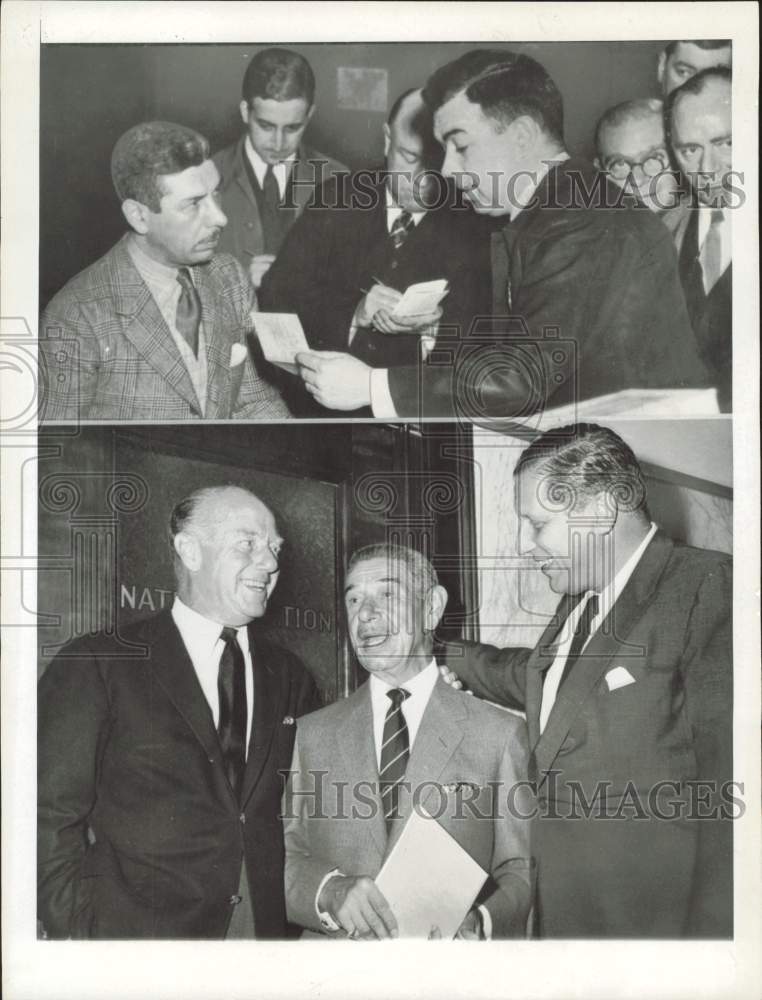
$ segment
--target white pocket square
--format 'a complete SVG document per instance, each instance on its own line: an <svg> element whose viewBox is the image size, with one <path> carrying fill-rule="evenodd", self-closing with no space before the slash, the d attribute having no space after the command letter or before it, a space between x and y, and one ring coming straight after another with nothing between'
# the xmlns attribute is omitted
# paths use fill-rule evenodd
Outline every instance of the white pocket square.
<svg viewBox="0 0 762 1000"><path fill-rule="evenodd" d="M605 678L609 691L612 692L618 689L626 686L635 683L635 679L625 667L621 666L617 666L606 673Z"/></svg>
<svg viewBox="0 0 762 1000"><path fill-rule="evenodd" d="M232 368L236 367L245 361L247 354L247 349L245 345L238 343L236 343L231 346L230 367Z"/></svg>

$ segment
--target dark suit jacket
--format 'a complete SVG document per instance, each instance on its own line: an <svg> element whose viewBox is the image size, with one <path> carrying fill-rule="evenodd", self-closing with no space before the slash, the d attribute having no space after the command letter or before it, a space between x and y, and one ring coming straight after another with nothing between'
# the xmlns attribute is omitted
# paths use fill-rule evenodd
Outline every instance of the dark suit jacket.
<svg viewBox="0 0 762 1000"><path fill-rule="evenodd" d="M691 780L722 782L732 779L732 690L731 561L726 555L679 545L658 531L608 617L563 682L543 733L538 730L544 671L553 661L552 637L570 610L572 599L564 597L553 620L533 651L465 643L451 646L447 664L479 695L526 712L541 811L535 827L533 853L537 859L541 933L547 937L732 937L733 923L732 828L728 820L694 818L719 804L719 794L709 794L709 805L684 812L681 819L632 818L638 807L624 808L636 793L647 812L653 806L648 794L661 782L678 782L684 798ZM589 802L599 782L606 782L609 813L621 807L628 819L566 818L580 789ZM605 675L622 665L635 681L610 691ZM678 793L665 787L659 808L667 815Z"/></svg>
<svg viewBox="0 0 762 1000"><path fill-rule="evenodd" d="M679 273L690 317L702 359L710 375L712 384L717 386L719 406L725 413L732 410L732 262L707 295L703 285L703 274L699 258L698 235L698 213L695 202L679 205L663 215L662 219L672 234L679 259Z"/></svg>
<svg viewBox="0 0 762 1000"><path fill-rule="evenodd" d="M121 644L101 635L74 641L51 663L40 681L38 719L38 917L51 938L224 938L245 857L257 937L284 937L286 928L283 883L283 840L279 806L283 787L278 772L289 767L295 735L294 718L317 706L314 684L304 668L289 654L257 638L253 627L249 630L254 668L254 716L241 805L235 798L225 775L212 715L171 614L168 610L124 630Z"/></svg>
<svg viewBox="0 0 762 1000"><path fill-rule="evenodd" d="M321 930L314 903L322 878L335 867L348 875L377 875L414 809L423 807L491 876L480 899L491 913L494 937L524 937L531 898L531 876L528 821L520 817L531 814L532 798L526 794L526 729L520 720L450 688L439 678L426 706L409 760L400 797L400 814L388 834L380 796L369 683L350 696L301 721L285 802L286 896L289 918L308 929ZM514 794L516 816L506 805Z"/></svg>
<svg viewBox="0 0 762 1000"><path fill-rule="evenodd" d="M221 207L229 219L221 237L218 250L234 255L247 272L252 257L264 253L264 238L258 205L247 176L243 158L245 136L236 142L215 154L213 159L220 173L221 180L219 190ZM289 180L289 191L294 207L291 213L295 221L313 196L315 188L336 174L344 173L348 170L344 165L309 147L301 147Z"/></svg>
<svg viewBox="0 0 762 1000"><path fill-rule="evenodd" d="M538 187L533 202L492 238L493 321L471 330L465 342L452 344L451 358L434 351L425 364L391 371L389 378L391 394L399 416L512 417L629 388L673 388L706 386L709 378L699 358L679 282L676 257L668 234L657 218L645 208L603 207L621 202L621 193L583 161L569 160L550 170ZM594 195L586 208L581 183Z"/></svg>
<svg viewBox="0 0 762 1000"><path fill-rule="evenodd" d="M392 260L388 235L383 183L366 183L371 174L357 174L340 184L326 185L320 193L322 204L335 207L309 207L291 230L273 266L266 275L259 292L260 310L298 313L312 349L348 351L373 367L418 366L420 337L416 334L387 335L369 328L360 328L348 348L348 337L355 309L376 278L402 292L412 283L445 277L451 289L444 301L440 332L447 328L447 336L460 338L476 316L488 312L490 297L489 254L489 224L464 208L457 210L446 207L426 213Z"/></svg>
<svg viewBox="0 0 762 1000"><path fill-rule="evenodd" d="M200 419L201 412L191 378L159 309L126 248L127 235L103 257L69 281L47 306L40 321L40 362L42 385L41 420L145 420L150 421ZM255 304L253 289L237 262L228 255L216 254L209 263L193 267L194 278L201 302L207 354L207 394L205 419L280 419L290 414L278 390L260 375L248 350L243 362L231 368L231 349L234 344L246 345L250 327L249 312Z"/></svg>

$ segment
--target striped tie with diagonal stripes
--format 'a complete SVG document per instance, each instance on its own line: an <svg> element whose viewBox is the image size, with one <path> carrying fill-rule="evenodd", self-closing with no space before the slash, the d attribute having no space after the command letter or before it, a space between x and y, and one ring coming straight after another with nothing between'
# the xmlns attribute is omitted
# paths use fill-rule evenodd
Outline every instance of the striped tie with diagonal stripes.
<svg viewBox="0 0 762 1000"><path fill-rule="evenodd" d="M409 695L408 690L395 688L387 692L391 704L386 714L383 731L379 770L381 799L388 831L398 814L400 784L404 777L409 756L409 736L406 722L402 710L402 703Z"/></svg>

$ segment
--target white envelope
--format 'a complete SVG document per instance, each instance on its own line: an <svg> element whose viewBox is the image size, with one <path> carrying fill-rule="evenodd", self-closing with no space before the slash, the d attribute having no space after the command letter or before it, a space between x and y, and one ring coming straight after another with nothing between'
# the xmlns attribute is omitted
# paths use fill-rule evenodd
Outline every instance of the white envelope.
<svg viewBox="0 0 762 1000"><path fill-rule="evenodd" d="M443 939L453 938L487 877L486 873L438 822L421 810L413 812L375 880L397 919L400 938L428 938L433 925L437 925Z"/></svg>
<svg viewBox="0 0 762 1000"><path fill-rule="evenodd" d="M635 683L635 679L625 667L621 666L617 666L606 673L605 678L609 691L612 692L618 689L629 685Z"/></svg>

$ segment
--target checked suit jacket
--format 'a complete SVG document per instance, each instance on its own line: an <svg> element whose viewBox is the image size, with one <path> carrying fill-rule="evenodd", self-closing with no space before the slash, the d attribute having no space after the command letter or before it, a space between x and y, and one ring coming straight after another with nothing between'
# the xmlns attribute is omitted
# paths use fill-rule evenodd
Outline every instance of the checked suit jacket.
<svg viewBox="0 0 762 1000"><path fill-rule="evenodd" d="M378 771L368 682L348 698L301 719L284 806L286 854L286 897L289 920L311 931L323 931L315 907L316 893L325 874L337 867L343 874L376 876L416 805L423 806L491 876L479 901L489 909L495 937L521 937L525 932L531 897L531 864L528 840L528 822L513 815L506 802L514 788L515 814L529 815L532 805L525 786L516 785L526 779L527 754L525 728L521 720L448 687L438 678L423 715L403 780L408 788L400 793L400 814L388 835L378 790ZM463 805L463 794L467 795L470 805Z"/></svg>
<svg viewBox="0 0 762 1000"><path fill-rule="evenodd" d="M283 786L280 772L287 771L292 755L297 717L319 705L315 685L304 667L290 654L258 637L254 626L248 626L254 674L254 713L241 801L228 784L213 717L171 613L167 610L124 629L120 640L100 634L70 643L50 664L40 680L38 698L38 916L49 938L132 939L223 939L237 898L242 858L245 862L257 938L286 937L283 873L284 854L280 804Z"/></svg>
<svg viewBox="0 0 762 1000"><path fill-rule="evenodd" d="M544 673L554 659L553 637L571 609L574 600L566 595L535 649L514 649L464 642L449 646L446 664L478 695L526 713L531 754L530 769L537 783L539 812L533 831L533 853L536 858L540 933L546 937L641 938L730 937L733 929L732 823L721 815L729 804L716 789L732 778L732 684L731 561L726 555L677 544L658 530L612 610L562 684L542 734L539 725ZM716 783L704 806L686 808L672 819L669 801L691 795L690 781ZM597 788L605 794L611 816L621 807L625 818L583 817L579 808L579 791L591 802ZM628 672L633 682L611 689L606 676L619 666ZM647 812L655 805L655 815L636 818L636 798Z"/></svg>
<svg viewBox="0 0 762 1000"><path fill-rule="evenodd" d="M76 420L117 420L150 421L200 419L203 415L189 374L158 306L127 251L128 234L101 258L68 282L49 304L40 319L41 421ZM257 370L247 339L250 327L249 312L256 304L252 288L237 262L228 255L216 254L209 263L193 267L193 277L201 301L207 356L207 398L204 419L282 419L290 413L279 392ZM231 348L237 343L247 348L243 362L231 367Z"/></svg>

